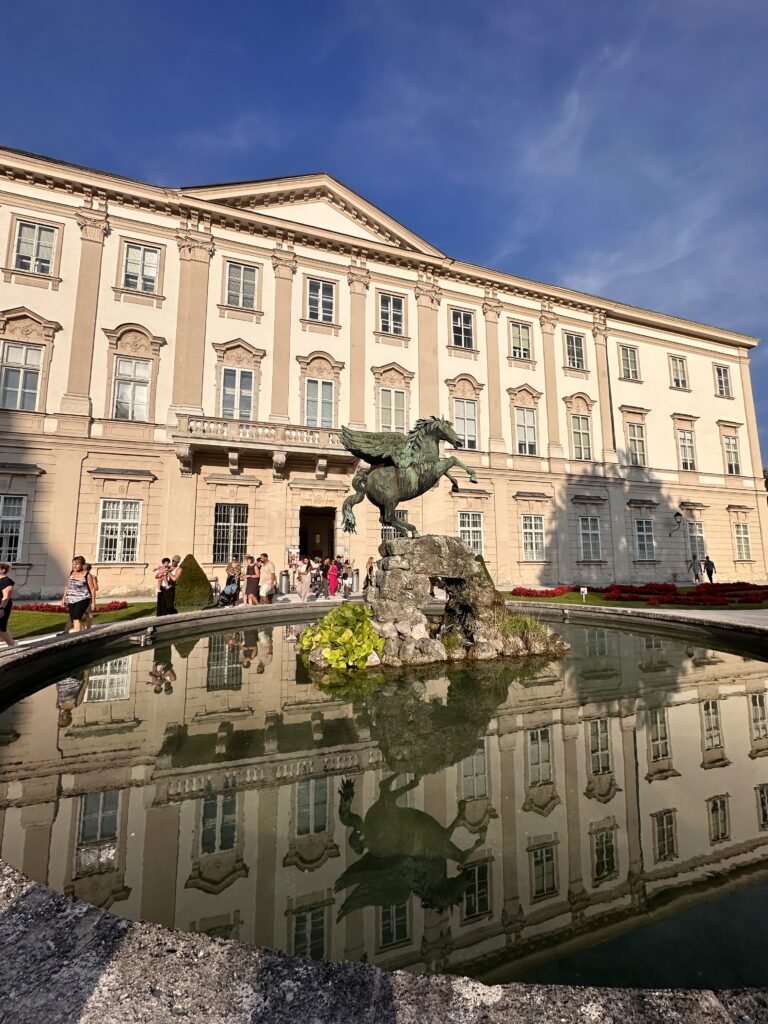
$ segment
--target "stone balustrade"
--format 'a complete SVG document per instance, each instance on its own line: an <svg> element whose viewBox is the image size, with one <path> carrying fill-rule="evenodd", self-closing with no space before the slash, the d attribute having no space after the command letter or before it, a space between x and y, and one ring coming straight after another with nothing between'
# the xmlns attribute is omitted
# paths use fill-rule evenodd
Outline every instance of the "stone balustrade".
<svg viewBox="0 0 768 1024"><path fill-rule="evenodd" d="M175 438L191 441L211 441L231 445L251 444L275 447L297 448L322 451L328 449L344 452L339 431L334 429L221 418L195 415L179 415L177 428L173 431Z"/></svg>

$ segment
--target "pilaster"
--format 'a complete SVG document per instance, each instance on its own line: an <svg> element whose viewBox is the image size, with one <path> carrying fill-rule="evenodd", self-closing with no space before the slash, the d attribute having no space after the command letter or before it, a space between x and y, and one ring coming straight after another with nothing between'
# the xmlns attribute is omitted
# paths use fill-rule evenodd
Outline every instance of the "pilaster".
<svg viewBox="0 0 768 1024"><path fill-rule="evenodd" d="M425 418L432 415L440 415L440 402L438 368L438 310L442 296L441 290L432 281L420 281L415 291L418 309L418 365L419 401L418 418Z"/></svg>
<svg viewBox="0 0 768 1024"><path fill-rule="evenodd" d="M365 399L366 389L365 368L366 360L365 325L366 295L370 282L370 275L365 267L357 265L350 265L347 276L350 292L350 424L353 428L365 429Z"/></svg>
<svg viewBox="0 0 768 1024"><path fill-rule="evenodd" d="M545 404L546 408L549 458L563 462L564 453L560 435L560 428L558 402L558 390L555 355L555 329L557 321L552 300L543 300L540 318L545 379ZM551 462L550 469L555 469Z"/></svg>
<svg viewBox="0 0 768 1024"><path fill-rule="evenodd" d="M289 423L289 414L290 352L291 319L291 307L293 278L297 269L297 260L292 250L281 248L273 250L272 263L275 275L275 294L274 329L271 405L269 419L274 422Z"/></svg>
<svg viewBox="0 0 768 1024"><path fill-rule="evenodd" d="M502 866L503 906L501 915L502 925L507 936L507 943L511 942L513 937L519 937L523 926L523 914L520 901L517 867L518 851L516 795L515 788L515 747L516 733L503 733L498 736L500 767L499 775L501 788L500 805L500 813L502 826Z"/></svg>
<svg viewBox="0 0 768 1024"><path fill-rule="evenodd" d="M489 415L489 452L505 452L502 422L502 408L499 345L499 319L502 309L502 304L492 296L487 296L482 306L485 322L485 331L488 389Z"/></svg>
<svg viewBox="0 0 768 1024"><path fill-rule="evenodd" d="M170 928L175 927L177 880L179 850L180 804L166 804L159 806L151 806L146 809L146 819L141 898L141 915L143 919Z"/></svg>
<svg viewBox="0 0 768 1024"><path fill-rule="evenodd" d="M739 365L749 448L751 475L755 478L757 494L756 503L760 533L761 551L764 569L768 572L768 505L764 499L765 495L762 489L761 471L764 464L761 457L759 438L751 379L749 359L747 350L739 349Z"/></svg>
<svg viewBox="0 0 768 1024"><path fill-rule="evenodd" d="M84 207L76 213L76 220L81 232L81 248L72 332L67 389L61 400L61 412L89 417L93 414L90 392L104 238L110 229L106 204L103 208Z"/></svg>
<svg viewBox="0 0 768 1024"><path fill-rule="evenodd" d="M209 234L190 231L178 232L176 237L180 258L179 294L175 346L172 409L176 413L202 414L203 371L204 367L209 272L211 258L214 252L213 240Z"/></svg>
<svg viewBox="0 0 768 1024"><path fill-rule="evenodd" d="M579 723L575 718L575 712L571 712L575 720L563 722L567 835L568 867L568 900L575 920L580 918L585 900L585 891L582 875L581 853L580 800L580 779L578 767L577 742L580 731Z"/></svg>
<svg viewBox="0 0 768 1024"><path fill-rule="evenodd" d="M593 325L592 332L596 347L596 367L597 373L603 457L603 463L609 463L618 464L611 396L607 347L607 338L608 334L605 313L601 311L595 311L593 315Z"/></svg>
<svg viewBox="0 0 768 1024"><path fill-rule="evenodd" d="M639 771L637 746L636 713L622 715L620 722L621 733L626 817L626 829L629 861L628 866L628 877L634 903L643 903L645 898L644 868L642 850L639 799Z"/></svg>

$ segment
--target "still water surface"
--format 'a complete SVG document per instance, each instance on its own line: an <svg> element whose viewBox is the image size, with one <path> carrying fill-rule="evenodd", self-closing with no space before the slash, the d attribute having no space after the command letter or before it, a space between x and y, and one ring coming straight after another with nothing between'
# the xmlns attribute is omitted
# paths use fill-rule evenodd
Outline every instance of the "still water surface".
<svg viewBox="0 0 768 1024"><path fill-rule="evenodd" d="M5 860L38 881L124 916L319 957L370 961L391 969L459 972L494 981L513 979L608 985L738 986L768 984L764 950L768 912L768 665L656 637L573 627L564 630L573 648L562 661L408 669L369 690L324 691L311 683L297 655L294 626L208 635L106 661L44 688L0 715L0 853Z"/></svg>

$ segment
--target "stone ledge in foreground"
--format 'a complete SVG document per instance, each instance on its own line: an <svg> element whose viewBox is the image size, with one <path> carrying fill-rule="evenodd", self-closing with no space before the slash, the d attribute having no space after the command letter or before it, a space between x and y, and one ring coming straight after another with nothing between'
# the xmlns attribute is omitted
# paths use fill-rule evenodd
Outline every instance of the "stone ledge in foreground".
<svg viewBox="0 0 768 1024"><path fill-rule="evenodd" d="M768 1024L768 990L745 990L737 992L629 990L517 985L487 986L460 977L389 974L363 964L314 962L248 946L125 920L44 888L0 861L0 1021L16 1024L106 1024L188 1022L199 1024L447 1024L693 1024Z"/></svg>

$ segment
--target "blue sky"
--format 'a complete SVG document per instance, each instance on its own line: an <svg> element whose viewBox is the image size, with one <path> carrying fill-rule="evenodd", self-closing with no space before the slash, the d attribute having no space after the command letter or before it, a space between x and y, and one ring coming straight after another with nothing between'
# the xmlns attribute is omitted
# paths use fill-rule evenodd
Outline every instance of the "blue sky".
<svg viewBox="0 0 768 1024"><path fill-rule="evenodd" d="M225 4L72 0L70 4L42 0L4 10L6 100L1 118L3 143L170 186L328 171L452 256L531 278L573 287L767 338L752 360L764 462L768 461L768 81L765 71L768 13L764 0L485 0L408 0Z"/></svg>

